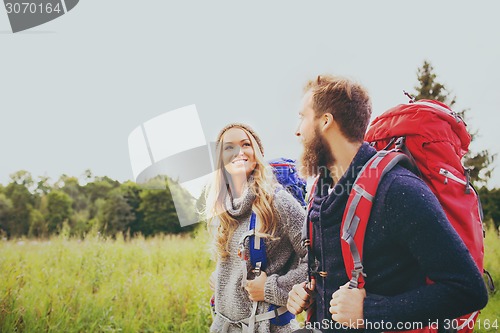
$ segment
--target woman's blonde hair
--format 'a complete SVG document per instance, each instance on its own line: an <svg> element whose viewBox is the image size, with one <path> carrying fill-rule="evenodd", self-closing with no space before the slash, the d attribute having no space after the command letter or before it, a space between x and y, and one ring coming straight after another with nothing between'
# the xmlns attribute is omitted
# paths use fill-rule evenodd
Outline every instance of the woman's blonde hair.
<svg viewBox="0 0 500 333"><path fill-rule="evenodd" d="M255 168L252 173L253 180L248 183L249 189L255 196L252 208L260 222L259 232L272 236L276 230L276 213L273 207L273 198L277 183L273 173L268 164L264 161L262 144L259 137L256 134L249 126L242 124L230 124L222 129L217 139L216 146L216 170L213 178L211 182L207 187L205 194L206 203L205 210L205 215L207 218L208 227L215 239L215 252L219 258L224 259L228 257L229 253L229 242L239 224L238 220L232 217L225 209L225 199L229 192L228 175L222 160L222 143L225 132L231 128L238 128L244 131L250 140L254 153L256 164Z"/></svg>

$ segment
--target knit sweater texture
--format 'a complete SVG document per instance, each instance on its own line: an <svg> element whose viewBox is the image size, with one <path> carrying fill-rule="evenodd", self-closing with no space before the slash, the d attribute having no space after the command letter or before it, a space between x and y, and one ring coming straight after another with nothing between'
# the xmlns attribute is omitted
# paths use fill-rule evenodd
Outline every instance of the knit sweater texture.
<svg viewBox="0 0 500 333"><path fill-rule="evenodd" d="M363 304L364 319L372 323L385 323L385 329L377 330L375 324L365 332L376 332L395 328L398 323L421 323L425 326L432 322L455 318L482 308L487 302L487 292L481 276L468 250L449 222L436 197L422 180L404 168L397 166L381 180L373 205L365 236L363 255L364 270L367 275L365 287L367 294ZM348 281L341 252L340 225L351 188L361 168L376 152L365 142L359 150L346 173L335 185L329 195L328 190L332 185L331 177L320 178L309 217L313 221L314 235L314 252L320 270L329 272L327 278L318 278L315 323L329 323L319 328L324 332L336 332L340 330L330 321L329 304L333 293ZM430 285L426 284L426 276L435 282Z"/></svg>
<svg viewBox="0 0 500 333"><path fill-rule="evenodd" d="M307 264L305 260L306 251L301 244L301 230L305 217L305 211L295 199L287 191L280 189L274 195L274 208L278 214L277 229L275 234L276 240L264 239L266 249L267 261L265 291L265 301L258 303L257 315L268 311L270 304L281 306L286 306L288 293L294 285L307 280ZM231 216L237 219L239 224L233 235L229 240L229 256L224 259L218 259L216 266L215 307L216 313L210 332L221 332L226 321L225 317L233 321L238 321L250 317L253 303L249 298L247 291L242 287L243 269L242 259L237 255L238 245L241 236L249 230L250 217L252 212L252 206L255 196L247 187L240 198L232 199L229 195L226 199L226 208ZM275 332L279 333L292 331L291 325L279 326L272 325L269 320L256 323L255 332ZM241 332L242 328L235 324L229 324L228 332ZM246 266L246 271L251 271L252 267L248 259ZM247 275L249 280L254 278L251 272ZM245 245L248 254L248 240Z"/></svg>

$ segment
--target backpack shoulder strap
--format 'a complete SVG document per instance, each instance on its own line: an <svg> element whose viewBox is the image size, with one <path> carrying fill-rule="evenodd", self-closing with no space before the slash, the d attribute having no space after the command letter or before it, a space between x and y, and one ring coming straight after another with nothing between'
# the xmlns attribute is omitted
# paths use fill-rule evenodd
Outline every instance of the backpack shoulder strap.
<svg viewBox="0 0 500 333"><path fill-rule="evenodd" d="M311 283L315 277L313 273L313 267L315 260L313 246L313 241L314 237L313 232L314 230L312 222L309 218L309 214L312 207L313 202L316 191L317 184L319 180L319 175L314 181L309 194L307 207L306 214L306 220L304 224L303 237L303 246L307 248L308 264L308 283ZM315 311L314 312L315 307L311 306L307 309L306 322L311 323L314 315Z"/></svg>
<svg viewBox="0 0 500 333"><path fill-rule="evenodd" d="M264 240L254 232L249 238L249 242L250 260L252 267L254 267L256 275L259 275L261 270L264 270L267 266L267 261L266 250ZM254 231L257 226L257 220L255 212L252 211L252 214L250 219L249 230Z"/></svg>
<svg viewBox="0 0 500 333"><path fill-rule="evenodd" d="M308 282L311 282L312 279L314 279L313 270L314 260L315 262L313 247L313 241L314 237L313 233L314 229L312 221L309 218L309 214L312 207L318 181L319 181L319 175L314 181L310 191L308 201L306 213L306 220L303 226L303 234L302 236L303 240L302 245L307 248L308 258Z"/></svg>
<svg viewBox="0 0 500 333"><path fill-rule="evenodd" d="M349 288L364 288L366 274L364 273L362 261L363 257L363 246L365 234L373 203L380 181L386 173L399 163L407 159L406 154L393 150L389 151L381 150L374 155L363 167L354 183L347 202L342 221L341 228L341 237L343 241L341 243L342 253L346 272L350 280Z"/></svg>
<svg viewBox="0 0 500 333"><path fill-rule="evenodd" d="M264 241L255 231L258 223L255 212L252 211L252 214L250 218L249 232L253 233L249 237L249 243L250 261L256 276L260 275L261 271L267 268L267 260L266 249ZM253 301L252 316L242 321L245 324L248 319L248 323L249 331L253 331L253 325L257 322L265 320L270 320L271 323L278 326L283 326L289 323L289 322L296 317L288 311L285 306L279 306L272 304L269 307L267 312L257 315L257 308L258 302Z"/></svg>

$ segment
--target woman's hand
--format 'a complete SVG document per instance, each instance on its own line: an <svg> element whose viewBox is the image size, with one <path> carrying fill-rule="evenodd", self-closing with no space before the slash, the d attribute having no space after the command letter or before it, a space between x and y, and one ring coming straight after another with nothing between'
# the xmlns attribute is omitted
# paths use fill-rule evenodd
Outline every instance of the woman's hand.
<svg viewBox="0 0 500 333"><path fill-rule="evenodd" d="M209 285L211 290L214 291L215 291L216 276L216 272L214 270L211 275L209 279Z"/></svg>
<svg viewBox="0 0 500 333"><path fill-rule="evenodd" d="M250 300L255 301L264 301L265 291L264 289L267 278L267 275L263 270L260 275L253 280L247 280L245 288L249 295Z"/></svg>

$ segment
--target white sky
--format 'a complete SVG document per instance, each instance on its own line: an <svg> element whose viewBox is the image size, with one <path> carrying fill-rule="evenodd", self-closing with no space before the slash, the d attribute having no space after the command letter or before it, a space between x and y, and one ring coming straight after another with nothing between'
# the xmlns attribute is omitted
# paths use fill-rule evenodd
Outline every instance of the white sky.
<svg viewBox="0 0 500 333"><path fill-rule="evenodd" d="M122 181L133 178L128 152L128 136L137 126L168 111L196 103L207 141L213 140L221 127L230 122L248 122L262 137L268 158L280 156L296 158L300 153L300 146L293 133L297 123L302 87L306 80L322 73L341 74L355 79L366 85L372 96L375 116L396 104L406 102L402 89L412 90L416 82L416 71L426 58L435 68L439 81L445 83L458 97L457 109L470 108L471 127L479 130L480 136L472 147L476 150L488 149L493 153L500 152L499 108L500 86L500 2L496 1L303 1L255 1L246 3L234 1L168 1L82 0L71 12L56 20L22 33L12 34L5 9L0 9L0 184L8 184L10 174L21 169L29 170L35 178L45 174L55 181L62 173L79 177L88 167L95 175L106 176ZM500 187L500 171L496 170L491 185Z"/></svg>

